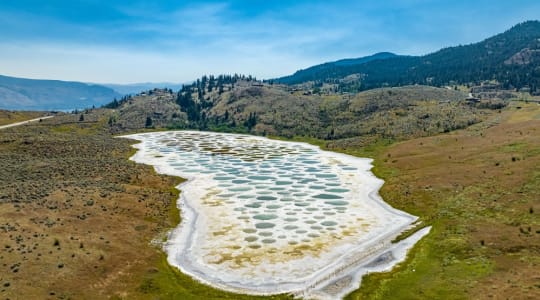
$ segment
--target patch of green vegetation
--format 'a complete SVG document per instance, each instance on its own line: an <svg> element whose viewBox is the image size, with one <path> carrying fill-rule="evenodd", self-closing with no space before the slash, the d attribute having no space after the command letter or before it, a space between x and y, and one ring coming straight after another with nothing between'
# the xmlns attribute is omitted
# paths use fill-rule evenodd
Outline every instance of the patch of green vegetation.
<svg viewBox="0 0 540 300"><path fill-rule="evenodd" d="M268 138L285 141L302 142L317 146L318 146L323 150L332 151L359 157L367 157L372 158L376 157L389 147L391 145L395 143L395 140L382 138L375 141L364 146L358 147L349 146L345 140L337 141L327 140L306 136L295 136L290 138L279 136L268 136Z"/></svg>
<svg viewBox="0 0 540 300"><path fill-rule="evenodd" d="M52 128L51 131L55 133L66 133L73 132L74 130L72 126L68 125L60 125Z"/></svg>
<svg viewBox="0 0 540 300"><path fill-rule="evenodd" d="M501 147L500 146L500 151L504 153L521 154L517 156L513 156L511 159L515 162L516 160L523 159L535 156L540 155L540 150L536 147L532 146L527 143L523 142L515 142L507 144Z"/></svg>
<svg viewBox="0 0 540 300"><path fill-rule="evenodd" d="M45 115L45 113L44 112L34 111L12 111L4 110L0 109L0 126L24 121L33 119L38 118Z"/></svg>
<svg viewBox="0 0 540 300"><path fill-rule="evenodd" d="M209 131L220 132L227 133L248 134L249 134L249 130L246 126L239 125L232 127L229 125L221 124L219 125L209 125L207 129Z"/></svg>
<svg viewBox="0 0 540 300"><path fill-rule="evenodd" d="M209 299L236 299L240 300L245 299L293 299L293 297L288 295L264 296L259 296L243 295L232 293L222 291L203 284L184 274L174 267L170 266L167 261L166 255L163 253L160 258L156 263L157 268L147 273L144 277L138 289L141 294L140 299Z"/></svg>
<svg viewBox="0 0 540 300"><path fill-rule="evenodd" d="M519 142L515 142L503 146L500 150L503 152L508 153L520 151L523 151L527 146L527 144L525 143Z"/></svg>
<svg viewBox="0 0 540 300"><path fill-rule="evenodd" d="M413 234L426 227L429 226L427 223L422 223L424 222L420 223L415 223L417 224L413 227L403 232L398 236L394 239L393 238L392 243L397 243L413 235Z"/></svg>
<svg viewBox="0 0 540 300"><path fill-rule="evenodd" d="M78 114L68 114L61 117L56 117L51 120L54 124L51 128L51 132L56 133L84 135L94 135L100 132L104 132L104 125L106 124L108 112L103 110L93 110ZM80 121L80 116L85 116L84 121Z"/></svg>
<svg viewBox="0 0 540 300"><path fill-rule="evenodd" d="M171 222L174 226L178 225L181 221L180 212L177 205L177 198L178 200L181 192L181 191L175 187L170 189L170 192L173 196L175 200L170 202L169 217L169 218ZM179 184L185 180L181 178L179 178L179 180L178 184Z"/></svg>
<svg viewBox="0 0 540 300"><path fill-rule="evenodd" d="M478 280L493 272L494 268L494 262L484 254L486 250L480 242L470 241L469 227L468 223L473 221L480 213L475 201L462 193L446 200L436 207L430 207L435 212L433 217L419 212L414 203L406 204L404 210L421 216L424 221L421 226L405 232L397 239L403 239L420 229L428 225L432 226L431 232L419 242L415 246L408 254L407 260L388 272L369 274L362 279L361 288L350 294L346 299L468 299L468 292Z"/></svg>
<svg viewBox="0 0 540 300"><path fill-rule="evenodd" d="M324 150L326 149L327 141L324 140L311 137L303 136L296 136L289 138L280 136L276 136L272 135L273 136L268 136L268 138L276 140L286 141L297 142L301 142L306 143L317 146Z"/></svg>
<svg viewBox="0 0 540 300"><path fill-rule="evenodd" d="M467 242L461 237L440 239L440 235L445 235L444 222L436 222L433 226L430 234L423 238L409 253L407 259L389 272L379 273L374 273L364 276L362 280L361 288L348 295L345 299L468 299L467 288L471 287L476 280L493 271L493 263L479 256L467 257Z"/></svg>

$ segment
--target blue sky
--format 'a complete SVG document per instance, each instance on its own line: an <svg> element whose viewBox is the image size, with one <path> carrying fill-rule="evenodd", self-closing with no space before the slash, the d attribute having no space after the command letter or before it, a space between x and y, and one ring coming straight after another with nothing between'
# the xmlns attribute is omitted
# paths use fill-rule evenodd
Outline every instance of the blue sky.
<svg viewBox="0 0 540 300"><path fill-rule="evenodd" d="M324 62L343 58L360 57L383 51L412 55L426 54L444 47L476 42L506 30L520 22L539 18L540 4L538 0L489 1L485 0L469 1L402 0L380 1L257 1L138 1L116 0L103 1L91 0L72 1L48 0L1 0L0 5L0 74L20 77L56 79L106 83L162 82L188 82L204 74L238 73L254 75L258 78L271 78L289 74L298 69Z"/></svg>

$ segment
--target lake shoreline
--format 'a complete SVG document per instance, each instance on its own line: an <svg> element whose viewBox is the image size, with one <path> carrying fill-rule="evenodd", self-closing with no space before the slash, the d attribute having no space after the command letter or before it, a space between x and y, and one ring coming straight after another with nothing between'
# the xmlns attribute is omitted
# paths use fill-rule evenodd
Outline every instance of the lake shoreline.
<svg viewBox="0 0 540 300"><path fill-rule="evenodd" d="M385 265L388 269L405 258L405 254L412 245L411 240L417 240L429 232L429 228L419 231L407 239L393 245L391 241L418 219L404 212L396 210L383 201L378 192L384 182L373 175L369 170L372 166L371 159L354 157L349 155L321 150L318 146L297 142L274 141L274 142L300 145L304 147L312 148L323 153L330 153L335 157L347 161L362 160L369 164L369 169L365 170L369 176L377 182L371 188L368 195L369 201L391 214L398 215L406 220L390 230L386 231L384 235L376 237L371 241L352 248L316 272L304 277L300 281L290 282L249 284L238 282L225 281L190 266L192 262L185 253L191 251L199 215L186 196L185 188L189 190L189 185L197 179L184 177L187 181L175 188L183 190L177 203L182 215L182 221L178 227L172 230L164 247L168 255L168 262L182 271L202 282L224 290L246 294L259 295L270 295L284 293L320 298L333 297L340 297L357 288L362 274L372 272L381 267L380 265L368 267L386 253L397 253L391 255L392 259L386 261ZM140 137L150 133L123 136L141 141L141 143L132 146L139 150L130 159L136 162L153 165L157 172L164 174L178 176L170 167L157 163L148 157L144 146L144 140ZM329 286L333 285L343 279L352 276L353 280L338 290L329 292ZM261 137L246 136L255 139L271 141Z"/></svg>

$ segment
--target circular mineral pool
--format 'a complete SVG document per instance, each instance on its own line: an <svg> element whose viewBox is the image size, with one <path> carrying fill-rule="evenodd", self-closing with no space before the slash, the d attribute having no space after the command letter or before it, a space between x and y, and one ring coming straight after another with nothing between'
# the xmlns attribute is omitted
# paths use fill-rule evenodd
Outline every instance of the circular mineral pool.
<svg viewBox="0 0 540 300"><path fill-rule="evenodd" d="M249 236L244 239L244 240L248 242L253 242L258 240L258 237L256 236Z"/></svg>
<svg viewBox="0 0 540 300"><path fill-rule="evenodd" d="M325 221L320 223L322 224L320 225L327 226L334 226L338 225L338 223L334 221Z"/></svg>
<svg viewBox="0 0 540 300"><path fill-rule="evenodd" d="M295 230L299 228L298 226L294 225L288 225L283 227L285 228L283 229L290 230Z"/></svg>
<svg viewBox="0 0 540 300"><path fill-rule="evenodd" d="M278 218L278 216L274 214L261 214L253 216L254 219L261 220L270 220Z"/></svg>
<svg viewBox="0 0 540 300"><path fill-rule="evenodd" d="M275 224L274 223L266 222L262 222L260 223L256 223L255 226L256 228L261 229L266 229L275 227Z"/></svg>
<svg viewBox="0 0 540 300"><path fill-rule="evenodd" d="M333 194L318 194L314 196L313 197L313 198L320 199L328 200L333 199L341 199L344 197Z"/></svg>

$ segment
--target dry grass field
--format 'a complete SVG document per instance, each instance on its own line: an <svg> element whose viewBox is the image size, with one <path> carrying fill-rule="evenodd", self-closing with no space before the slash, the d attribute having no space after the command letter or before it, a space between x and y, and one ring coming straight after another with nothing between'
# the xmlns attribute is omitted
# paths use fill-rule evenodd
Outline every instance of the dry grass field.
<svg viewBox="0 0 540 300"><path fill-rule="evenodd" d="M34 124L0 130L0 284L0 299L250 299L254 297L224 293L198 283L169 266L162 251L151 241L163 239L167 230L180 222L175 205L177 191L173 188L181 179L158 175L149 167L132 163L128 158L133 152L129 140L113 138L107 124L111 111L97 110L85 114L84 121L79 123L80 115L63 115ZM383 198L395 207L420 216L423 222L433 225L432 232L414 248L405 262L389 273L372 274L364 278L361 289L347 297L355 299L540 299L540 106L534 103L514 102L499 113L495 112L485 121L463 130L391 144L380 143L362 148L337 141L329 142L326 146L356 155L375 157L374 172L386 181L381 191ZM7 122L0 114L0 122Z"/></svg>
<svg viewBox="0 0 540 300"><path fill-rule="evenodd" d="M38 118L45 115L45 113L43 112L25 111L13 111L1 110L0 108L0 126L19 122L28 120L36 118Z"/></svg>
<svg viewBox="0 0 540 300"><path fill-rule="evenodd" d="M7 129L0 132L0 167L2 175L0 182L0 239L1 297L18 299L70 298L92 298L125 293L134 287L128 285L133 282L131 276L144 273L149 261L159 259L159 254L147 244L160 231L172 225L167 217L174 192L170 189L177 180L156 175L150 169L127 162L129 141L115 140L99 129L99 123L78 123L78 115L54 118L37 124Z"/></svg>
<svg viewBox="0 0 540 300"><path fill-rule="evenodd" d="M376 173L387 181L381 191L383 198L393 206L420 216L423 221L433 225L432 232L414 248L407 261L394 271L382 274L373 274L364 279L362 289L350 295L351 299L540 299L540 105L515 102L509 108L485 122L460 131L442 135L407 141L376 150Z"/></svg>

